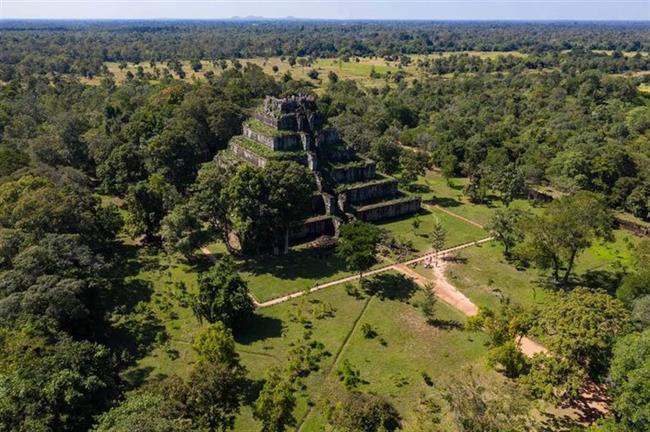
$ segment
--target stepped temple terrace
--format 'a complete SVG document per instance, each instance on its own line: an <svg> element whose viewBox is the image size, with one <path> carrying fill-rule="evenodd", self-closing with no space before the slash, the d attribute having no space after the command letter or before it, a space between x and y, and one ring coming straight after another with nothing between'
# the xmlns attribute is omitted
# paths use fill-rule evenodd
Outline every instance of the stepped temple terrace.
<svg viewBox="0 0 650 432"><path fill-rule="evenodd" d="M341 223L355 219L372 222L407 216L419 212L421 201L418 196L408 195L400 190L396 179L377 171L375 162L360 156L342 140L336 130L325 123L323 116L318 112L315 101L309 96L300 95L284 98L266 97L263 105L255 111L252 117L243 124L243 134L232 138L224 155L220 160L224 163L248 163L262 168L269 160L292 160L308 167L315 177L317 188L314 192L311 216L300 225L293 228L289 234L289 242L297 243L325 235L336 236Z"/></svg>

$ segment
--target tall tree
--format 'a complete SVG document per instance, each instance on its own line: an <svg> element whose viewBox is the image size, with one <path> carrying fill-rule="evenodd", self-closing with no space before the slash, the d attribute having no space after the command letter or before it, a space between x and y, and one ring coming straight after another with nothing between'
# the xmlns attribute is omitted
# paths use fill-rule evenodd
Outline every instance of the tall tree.
<svg viewBox="0 0 650 432"><path fill-rule="evenodd" d="M434 223L433 229L431 235L432 246L434 251L436 261L438 260L438 256L439 252L443 249L446 239L446 230L439 220Z"/></svg>
<svg viewBox="0 0 650 432"><path fill-rule="evenodd" d="M225 191L228 186L228 183L234 174L231 169L219 163L210 162L203 165L199 171L196 180L191 189L192 193L189 204L192 210L202 222L207 223L213 232L219 236L230 251L232 251L229 236L231 228L229 217L229 206L231 202L227 197Z"/></svg>
<svg viewBox="0 0 650 432"><path fill-rule="evenodd" d="M521 224L527 214L519 209L508 208L506 209L499 209L494 212L485 228L493 236L504 246L504 255L508 260L511 256L512 248L523 240L524 234L521 228Z"/></svg>
<svg viewBox="0 0 650 432"><path fill-rule="evenodd" d="M232 261L227 259L218 262L208 271L199 275L198 282L198 292L193 301L194 312L199 320L204 319L210 323L220 321L232 328L238 328L250 319L254 309L254 305L249 295L247 284L236 270Z"/></svg>
<svg viewBox="0 0 650 432"><path fill-rule="evenodd" d="M128 394L125 400L100 416L92 432L128 432L137 431L160 432L190 432L195 430L190 419L182 418L183 414L173 402L166 399L162 396L144 391L139 391Z"/></svg>
<svg viewBox="0 0 650 432"><path fill-rule="evenodd" d="M200 361L193 369L187 382L185 405L189 415L200 430L207 430L212 432L232 430L242 401L245 389L244 385L245 371L242 367L232 366L219 362Z"/></svg>
<svg viewBox="0 0 650 432"><path fill-rule="evenodd" d="M372 394L355 391L347 391L334 405L330 410L328 416L328 423L337 429L335 430L356 431L376 432L383 431L388 432L400 429L401 423L401 418L398 412L392 404L382 397Z"/></svg>
<svg viewBox="0 0 650 432"><path fill-rule="evenodd" d="M212 363L219 363L233 367L241 367L239 363L239 356L236 351L234 337L233 339L232 331L221 322L217 321L209 326L196 337L193 343L193 347L199 356L199 360Z"/></svg>
<svg viewBox="0 0 650 432"><path fill-rule="evenodd" d="M264 178L268 186L268 206L271 213L271 221L274 233L274 250L278 253L287 253L289 244L289 231L292 226L306 217L311 209L312 196L316 188L314 176L308 169L292 161L271 161L264 167Z"/></svg>
<svg viewBox="0 0 650 432"><path fill-rule="evenodd" d="M277 368L271 368L268 374L263 387L254 405L253 412L254 417L262 423L262 432L281 432L296 424L296 420L293 415L293 411L296 405L295 390L292 376L287 372Z"/></svg>
<svg viewBox="0 0 650 432"><path fill-rule="evenodd" d="M525 238L519 250L525 257L530 259L541 268L551 268L554 281L558 283L567 284L573 270L576 258L597 239L612 240L612 227L613 219L611 213L597 196L588 192L579 192L552 202L542 215L531 217L525 228L526 232ZM564 274L560 278L560 271L564 267Z"/></svg>
<svg viewBox="0 0 650 432"><path fill-rule="evenodd" d="M640 333L634 333L620 339L616 344L614 348L610 374L612 382L612 392L614 397L613 410L614 408L617 430L624 432L630 432L650 429L650 361L650 329Z"/></svg>
<svg viewBox="0 0 650 432"><path fill-rule="evenodd" d="M344 260L348 268L359 273L359 277L363 278L363 272L369 269L376 261L375 252L381 237L381 233L378 227L371 224L357 220L341 226L339 241L336 251L337 256Z"/></svg>
<svg viewBox="0 0 650 432"><path fill-rule="evenodd" d="M228 182L223 195L224 199L228 204L228 212L226 216L230 228L236 233L242 250L259 252L262 247L271 243L272 239L271 233L273 226L271 222L271 211L267 205L270 192L262 170L246 164L240 167Z"/></svg>
<svg viewBox="0 0 650 432"><path fill-rule="evenodd" d="M600 380L608 369L612 351L616 339L630 332L632 328L629 312L621 302L602 291L594 291L584 288L578 288L568 293L557 293L548 301L533 319L532 332L541 339L549 351L549 355L539 356L535 359L530 374L523 379L537 396L553 399L571 399L577 397L585 384L590 380Z"/></svg>
<svg viewBox="0 0 650 432"><path fill-rule="evenodd" d="M75 341L68 337L51 333L45 323L38 327L29 327L11 331L0 328L0 368L0 380L2 384L0 392L0 429L10 431L54 430L63 432L88 430L95 416L107 407L117 390L114 368L109 350L104 346L84 341Z"/></svg>
<svg viewBox="0 0 650 432"><path fill-rule="evenodd" d="M129 212L127 220L127 224L131 234L135 236L144 235L147 241L152 241L158 237L161 222L167 213L173 209L176 204L180 201L180 197L174 187L166 182L160 175L151 175L147 181L142 181L130 187L126 199L126 205Z"/></svg>
<svg viewBox="0 0 650 432"><path fill-rule="evenodd" d="M461 378L454 378L443 388L442 395L449 405L454 423L458 430L464 432L472 432L477 431L492 432L534 430L535 420L529 416L530 406L528 400L514 384L508 382L495 387L493 383L488 384L471 369L465 371Z"/></svg>

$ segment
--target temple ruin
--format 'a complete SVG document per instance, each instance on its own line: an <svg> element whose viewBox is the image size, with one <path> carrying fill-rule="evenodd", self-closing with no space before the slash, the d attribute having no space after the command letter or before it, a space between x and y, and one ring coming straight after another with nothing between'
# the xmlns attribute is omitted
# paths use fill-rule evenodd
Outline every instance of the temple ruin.
<svg viewBox="0 0 650 432"><path fill-rule="evenodd" d="M285 98L266 97L263 103L243 125L243 134L232 138L224 155L230 162L238 163L245 162L261 168L270 160L278 159L295 161L308 167L315 177L317 186L312 206L312 216L291 230L289 236L291 243L295 244L324 235L336 236L341 223L355 219L373 222L407 216L419 211L421 203L420 197L408 195L399 190L397 179L376 171L376 162L359 155L343 142L336 130L328 125L317 109L314 99L310 96L299 95Z"/></svg>

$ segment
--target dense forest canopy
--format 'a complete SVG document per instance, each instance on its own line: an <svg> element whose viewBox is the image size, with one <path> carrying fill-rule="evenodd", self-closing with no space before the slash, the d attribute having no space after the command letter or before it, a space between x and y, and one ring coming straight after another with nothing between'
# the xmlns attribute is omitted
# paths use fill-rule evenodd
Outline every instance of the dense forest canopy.
<svg viewBox="0 0 650 432"><path fill-rule="evenodd" d="M635 250L604 250L616 271L597 270L577 278L576 261L589 247L613 241L613 213L647 224L650 214L650 97L646 92L650 37L646 23L569 23L293 21L230 21L116 22L3 21L0 28L0 430L30 431L143 430L232 430L244 404L262 430L283 430L297 424L293 414L305 380L330 354L314 336L316 320L331 318L338 312L326 303L294 303L285 323L301 327L300 339L289 346L286 364L265 369L266 380L252 379L236 348L257 318L270 333L276 321L258 312L249 287L250 259L271 260L268 246L308 214L317 180L307 168L289 160L270 161L264 167L228 163L226 147L266 96L311 95L327 126L336 127L342 140L410 194L419 194L440 176L454 193L431 203L490 211L489 223L471 226L485 236L488 230L504 248L498 263L518 274L535 267L545 277L539 295L548 301L525 310L499 294L499 308L485 309L466 328L486 333L490 364L503 365L504 375L528 389L527 397L559 402L574 401L587 383L609 388L614 413L595 430L635 432L650 428L648 366L650 314L650 243L639 241ZM328 271L338 265L360 276L359 286L347 286L344 308L379 297L383 306L396 298L401 285L416 289L394 275L373 279L363 274L377 263L377 253L440 251L455 231L444 228L442 216L420 250L366 222L344 224L336 253L318 252L315 268ZM529 407L509 406L506 388L495 398L471 378L443 391L443 401L458 430L524 430ZM338 404L329 407L328 424L346 430L395 430L403 419L385 395L361 392L365 377L346 359L333 375L347 391ZM138 363L156 348L165 347L171 365L180 355L171 348L168 322L191 326L191 359L184 374L146 376ZM316 70L315 59L327 57L356 65L370 60L395 64L391 73L374 68L357 80ZM402 304L420 308L439 336L464 326L435 317L435 299L429 290L427 298ZM526 333L546 343L553 355L525 360L513 341ZM217 62L221 70L185 79L182 61L199 73L203 61ZM106 62L130 63L141 68L118 81ZM440 405L428 399L423 416L429 422L440 421ZM557 199L550 204L529 203L527 199L543 188ZM287 72L267 72L266 57L281 57ZM364 339L388 345L370 324L362 323ZM220 255L202 256L198 248L213 242L224 246ZM232 232L251 247L239 251L229 243ZM164 279L169 298L151 287ZM407 225L416 233L421 223L419 214ZM417 372L427 387L436 387L424 371ZM526 210L510 205L517 200L527 203ZM258 57L262 65L238 60ZM500 53L483 57L468 51ZM409 385L399 375L397 388Z"/></svg>
<svg viewBox="0 0 650 432"><path fill-rule="evenodd" d="M650 40L644 23L572 23L442 22L304 21L236 21L136 21L132 22L108 21L3 21L0 25L0 64L6 69L10 66L21 71L25 69L35 72L40 68L50 72L96 75L105 61L147 62L186 59L220 59L282 56L311 57L362 56L398 56L402 54L424 54L449 51L517 51L539 53L577 48L589 50L649 51Z"/></svg>

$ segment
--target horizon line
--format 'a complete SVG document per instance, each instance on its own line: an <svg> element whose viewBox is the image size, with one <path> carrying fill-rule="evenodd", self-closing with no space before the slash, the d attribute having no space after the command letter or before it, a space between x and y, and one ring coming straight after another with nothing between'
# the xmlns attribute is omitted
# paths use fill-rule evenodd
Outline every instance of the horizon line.
<svg viewBox="0 0 650 432"><path fill-rule="evenodd" d="M429 19L425 18L320 18L298 17L287 16L283 17L247 16L230 16L232 17L198 18L151 17L129 18L45 18L23 17L10 17L8 18L0 17L0 22L5 21L56 21L73 22L102 21L106 22L133 21L196 21L200 22L219 21L247 21L251 22L268 21L335 21L348 22L359 21L390 22L506 22L536 23L541 22L549 23L558 22L594 22L599 23L614 22L618 23L631 22L635 23L646 22L650 23L650 18L630 19L632 18L620 19L593 19L571 18L545 19L532 19L504 18L500 19L460 18L433 18Z"/></svg>

